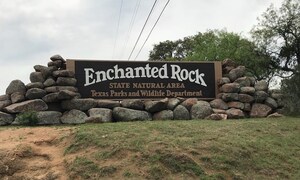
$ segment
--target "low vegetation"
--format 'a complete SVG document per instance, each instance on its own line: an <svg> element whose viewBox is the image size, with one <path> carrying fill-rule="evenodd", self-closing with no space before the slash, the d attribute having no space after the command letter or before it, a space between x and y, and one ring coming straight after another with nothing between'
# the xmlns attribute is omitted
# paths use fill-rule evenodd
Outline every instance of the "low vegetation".
<svg viewBox="0 0 300 180"><path fill-rule="evenodd" d="M200 120L190 121L157 121L97 124L89 124L77 126L72 141L65 151L66 165L70 178L96 179L103 178L132 179L251 179L300 179L300 120L296 118L281 118L277 119L231 120L221 122Z"/></svg>

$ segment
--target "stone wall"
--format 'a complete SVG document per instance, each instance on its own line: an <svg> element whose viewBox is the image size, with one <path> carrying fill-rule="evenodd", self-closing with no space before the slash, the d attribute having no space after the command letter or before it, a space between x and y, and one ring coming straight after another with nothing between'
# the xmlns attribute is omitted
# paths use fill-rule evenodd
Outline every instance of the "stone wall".
<svg viewBox="0 0 300 180"><path fill-rule="evenodd" d="M217 120L226 119L236 119L254 117L281 116L277 113L283 106L280 100L282 96L278 90L269 91L267 83L264 81L255 82L254 78L245 76L245 67L235 65L232 60L223 60L223 78L218 81L220 92L215 99L209 102L200 100L194 98L184 99L179 97L177 98L163 99L158 101L128 100L119 101L99 100L88 98L81 98L75 86L76 80L74 77L74 72L66 70L66 61L59 55L55 55L50 58L50 61L47 66L37 65L33 67L35 71L30 74L30 83L26 85L21 80L13 80L6 89L7 94L0 96L0 125L16 125L20 124L20 120L16 118L18 114L30 111L37 111L38 124L42 125L57 124L63 124L98 123L120 121L153 120L174 120L207 119Z"/></svg>

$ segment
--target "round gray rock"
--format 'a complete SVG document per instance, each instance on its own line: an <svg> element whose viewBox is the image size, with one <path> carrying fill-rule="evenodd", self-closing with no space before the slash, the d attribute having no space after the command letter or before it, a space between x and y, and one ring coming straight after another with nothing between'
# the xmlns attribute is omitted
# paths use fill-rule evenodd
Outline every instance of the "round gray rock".
<svg viewBox="0 0 300 180"><path fill-rule="evenodd" d="M268 93L267 93L264 91L256 91L254 95L255 101L255 102L259 103L263 103L268 97L269 96Z"/></svg>
<svg viewBox="0 0 300 180"><path fill-rule="evenodd" d="M2 112L0 112L0 126L9 125L14 121L14 117L12 115Z"/></svg>
<svg viewBox="0 0 300 180"><path fill-rule="evenodd" d="M193 119L203 119L208 116L212 114L213 112L213 111L209 103L205 101L199 101L194 105L193 105L190 112L192 120Z"/></svg>
<svg viewBox="0 0 300 180"><path fill-rule="evenodd" d="M272 98L269 97L265 100L265 104L272 108L274 110L278 108L278 105L276 101Z"/></svg>
<svg viewBox="0 0 300 180"><path fill-rule="evenodd" d="M221 99L215 99L211 101L210 104L211 107L217 109L227 110L228 109L228 105Z"/></svg>
<svg viewBox="0 0 300 180"><path fill-rule="evenodd" d="M250 95L246 94L239 94L239 101L245 103L252 103L254 101L254 97Z"/></svg>
<svg viewBox="0 0 300 180"><path fill-rule="evenodd" d="M247 87L251 86L251 79L248 77L241 77L237 79L233 82L236 83L237 83L241 86L239 87Z"/></svg>
<svg viewBox="0 0 300 180"><path fill-rule="evenodd" d="M179 105L174 109L173 114L174 112L174 120L189 120L190 118L190 114L188 110L184 106L180 105Z"/></svg>
<svg viewBox="0 0 300 180"><path fill-rule="evenodd" d="M250 113L250 117L260 117L258 118L266 117L272 112L272 108L264 104L256 103L254 104L253 105Z"/></svg>
<svg viewBox="0 0 300 180"><path fill-rule="evenodd" d="M33 84L35 82L39 82L43 83L45 80L45 79L42 73L40 72L32 72L30 75L30 80Z"/></svg>
<svg viewBox="0 0 300 180"><path fill-rule="evenodd" d="M253 87L241 87L240 89L240 93L245 94L253 95L255 92L255 88Z"/></svg>
<svg viewBox="0 0 300 180"><path fill-rule="evenodd" d="M177 98L172 98L168 100L167 109L172 110L174 110L176 106L180 104L181 102L181 100Z"/></svg>
<svg viewBox="0 0 300 180"><path fill-rule="evenodd" d="M88 116L83 112L79 110L74 109L66 112L65 112L61 118L61 122L64 124L81 124L85 123L85 119L86 120Z"/></svg>
<svg viewBox="0 0 300 180"><path fill-rule="evenodd" d="M224 102L234 101L238 101L239 98L238 93L222 93L222 100L226 101Z"/></svg>
<svg viewBox="0 0 300 180"><path fill-rule="evenodd" d="M228 74L228 76L231 81L232 82L233 82L238 78L243 76L245 72L246 69L245 66L238 66L238 67L231 70Z"/></svg>
<svg viewBox="0 0 300 180"><path fill-rule="evenodd" d="M136 110L120 107L115 107L113 110L113 118L117 121L129 121L146 120L152 120L151 114L145 111Z"/></svg>
<svg viewBox="0 0 300 180"><path fill-rule="evenodd" d="M55 86L56 84L55 80L52 78L48 78L48 80L47 78L43 84L45 87Z"/></svg>
<svg viewBox="0 0 300 180"><path fill-rule="evenodd" d="M59 102L58 95L58 93L51 93L46 95L41 99L47 103Z"/></svg>
<svg viewBox="0 0 300 180"><path fill-rule="evenodd" d="M103 108L93 108L88 111L88 115L91 117L95 117L99 118L100 122L112 122L113 118L112 117L112 111L111 109Z"/></svg>
<svg viewBox="0 0 300 180"><path fill-rule="evenodd" d="M24 94L25 94L26 90L26 87L24 83L20 80L13 80L13 82L12 80L6 90L6 94L8 95L12 95L11 94L16 92L20 92Z"/></svg>
<svg viewBox="0 0 300 180"><path fill-rule="evenodd" d="M52 56L51 55L50 60L54 61L58 61L59 60L64 62L65 61L63 57L61 55L57 54Z"/></svg>
<svg viewBox="0 0 300 180"><path fill-rule="evenodd" d="M29 89L26 93L25 97L28 99L42 99L47 93L45 90L37 88L31 88L33 89Z"/></svg>
<svg viewBox="0 0 300 180"><path fill-rule="evenodd" d="M75 92L79 91L78 90L76 87L70 86L53 86L51 87L46 87L45 90L47 93L51 93L58 92L63 90L67 90Z"/></svg>
<svg viewBox="0 0 300 180"><path fill-rule="evenodd" d="M228 102L227 104L229 108L241 109L242 111L244 108L244 103L236 101L231 101L233 102Z"/></svg>

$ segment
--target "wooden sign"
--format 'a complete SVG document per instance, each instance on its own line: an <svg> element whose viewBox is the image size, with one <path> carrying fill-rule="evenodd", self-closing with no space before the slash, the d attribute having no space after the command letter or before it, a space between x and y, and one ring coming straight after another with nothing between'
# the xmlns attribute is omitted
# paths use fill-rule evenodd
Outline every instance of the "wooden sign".
<svg viewBox="0 0 300 180"><path fill-rule="evenodd" d="M177 62L145 61L102 61L80 60L67 60L67 69L75 72L75 77L77 80L77 87L83 98L108 99L122 100L123 99L159 99L167 97L169 98L178 97L186 98L215 99L217 92L217 80L221 78L222 74L221 66L221 62Z"/></svg>

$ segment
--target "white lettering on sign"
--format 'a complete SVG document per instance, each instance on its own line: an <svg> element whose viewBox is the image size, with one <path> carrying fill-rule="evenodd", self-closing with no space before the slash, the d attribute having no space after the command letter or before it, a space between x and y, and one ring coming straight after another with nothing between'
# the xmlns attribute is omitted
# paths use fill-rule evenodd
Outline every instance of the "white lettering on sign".
<svg viewBox="0 0 300 180"><path fill-rule="evenodd" d="M170 65L171 72L169 77L167 64L162 65L160 68L156 67L150 67L149 64L146 64L145 67L135 67L137 68L126 67L126 69L120 68L116 65L112 68L105 71L96 71L92 68L84 68L85 76L85 82L84 86L88 86L97 83L103 82L109 80L123 79L142 78L153 78L166 79L170 78L177 80L181 82L183 81L187 81L191 82L207 87L204 78L205 74L201 73L199 69L190 71L186 69L182 69L179 65Z"/></svg>

